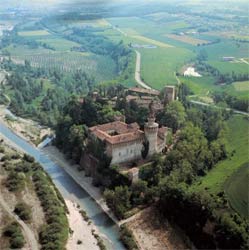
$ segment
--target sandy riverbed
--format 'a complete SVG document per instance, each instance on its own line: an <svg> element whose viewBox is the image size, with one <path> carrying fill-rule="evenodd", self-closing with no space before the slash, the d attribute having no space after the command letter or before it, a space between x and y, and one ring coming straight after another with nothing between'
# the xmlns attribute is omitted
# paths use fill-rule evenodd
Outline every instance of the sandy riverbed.
<svg viewBox="0 0 249 250"><path fill-rule="evenodd" d="M66 248L68 249L66 250L99 250L99 248L97 244L97 240L95 238L92 234L92 230L96 230L96 229L92 224L88 224L83 218L79 211L80 211L76 203L69 200L65 200L66 204L69 210L69 212L68 219L70 228L72 232L69 237ZM77 241L79 241L83 242L81 244L77 244L80 243Z"/></svg>

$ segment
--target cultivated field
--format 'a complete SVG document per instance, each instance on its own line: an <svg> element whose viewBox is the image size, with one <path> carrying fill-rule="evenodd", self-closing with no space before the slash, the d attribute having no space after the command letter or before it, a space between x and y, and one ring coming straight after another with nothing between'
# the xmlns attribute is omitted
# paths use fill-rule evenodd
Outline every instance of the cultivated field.
<svg viewBox="0 0 249 250"><path fill-rule="evenodd" d="M249 203L248 198L249 200L248 194L249 190L248 189L249 169L249 162L247 162L240 167L238 171L233 174L227 181L225 185L225 189L227 196L228 194L229 201L232 207L242 215L247 218L249 217L248 212L248 205Z"/></svg>
<svg viewBox="0 0 249 250"><path fill-rule="evenodd" d="M139 35L135 35L131 37L134 38L143 42L155 45L159 47L166 48L170 48L174 46L158 41L154 40L144 36Z"/></svg>
<svg viewBox="0 0 249 250"><path fill-rule="evenodd" d="M46 39L41 39L37 40L37 41L48 44L48 45L52 47L56 50L61 51L67 51L71 49L73 47L80 47L80 44L61 38L48 38Z"/></svg>
<svg viewBox="0 0 249 250"><path fill-rule="evenodd" d="M33 36L46 36L51 34L47 31L45 30L33 30L31 31L22 31L18 32L18 35L26 37Z"/></svg>
<svg viewBox="0 0 249 250"><path fill-rule="evenodd" d="M238 91L249 91L249 81L244 81L242 82L234 82L233 85L237 92Z"/></svg>
<svg viewBox="0 0 249 250"><path fill-rule="evenodd" d="M208 44L209 42L209 41L198 39L190 36L184 35L167 34L165 36L172 39L185 43L190 44L195 46L204 44Z"/></svg>

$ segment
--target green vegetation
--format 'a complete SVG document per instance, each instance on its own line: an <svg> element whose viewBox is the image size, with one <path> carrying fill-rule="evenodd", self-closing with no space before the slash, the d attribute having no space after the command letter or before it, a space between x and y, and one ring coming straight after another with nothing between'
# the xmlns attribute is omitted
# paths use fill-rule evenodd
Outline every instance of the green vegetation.
<svg viewBox="0 0 249 250"><path fill-rule="evenodd" d="M45 30L34 30L30 31L24 31L18 32L18 35L27 37L32 36L46 36L50 34L50 33Z"/></svg>
<svg viewBox="0 0 249 250"><path fill-rule="evenodd" d="M238 213L242 215L246 218L248 218L248 203L249 205L248 196L248 177L249 179L248 165L249 163L245 163L244 165L240 166L240 167L237 172L236 172L226 181L225 186L225 191L228 197L228 199L231 205Z"/></svg>
<svg viewBox="0 0 249 250"><path fill-rule="evenodd" d="M244 164L248 161L248 140L246 135L248 131L248 121L245 117L238 115L233 115L228 121L228 127L229 129L226 135L226 139L228 142L227 147L229 152L231 152L231 156L224 160L218 163L212 170L208 172L206 176L200 179L200 182L195 183L192 190L206 190L212 194L216 194L223 191L225 182L230 176L234 173Z"/></svg>
<svg viewBox="0 0 249 250"><path fill-rule="evenodd" d="M10 246L10 248L15 249L20 249L24 246L25 242L25 240L20 227L18 223L16 222L12 222L4 228L4 230L3 234L7 237L9 238Z"/></svg>
<svg viewBox="0 0 249 250"><path fill-rule="evenodd" d="M150 50L142 49L138 50L142 53L141 59L142 61L141 69L142 79L149 85L155 88L160 90L166 85L174 85L178 82L175 77L175 73L193 56L193 53L183 48L159 48Z"/></svg>
<svg viewBox="0 0 249 250"><path fill-rule="evenodd" d="M96 233L95 234L95 230L92 230L92 233L95 238L97 241L97 245L98 245L100 250L107 250L106 245L105 247L104 242L100 236Z"/></svg>
<svg viewBox="0 0 249 250"><path fill-rule="evenodd" d="M61 195L58 191L48 175L39 164L34 161L34 158L25 154L22 158L14 163L10 161L11 159L5 161L4 166L5 170L8 171L8 176L6 184L10 191L20 191L28 182L32 180L32 184L41 203L45 216L45 221L40 231L39 238L42 250L50 250L48 249L60 250L64 250L67 241L69 228L66 213L68 212L64 201ZM25 202L21 202L16 205L14 211L22 220L30 222L31 218L31 209ZM8 230L8 236L12 237L13 226L10 233ZM13 231L13 235L17 238L18 245L20 240ZM15 248L22 248L19 246Z"/></svg>
<svg viewBox="0 0 249 250"><path fill-rule="evenodd" d="M22 202L21 202L17 204L16 205L14 211L20 218L21 219L25 221L30 221L31 219L31 209L26 203Z"/></svg>
<svg viewBox="0 0 249 250"><path fill-rule="evenodd" d="M134 250L138 249L138 247L135 240L131 230L129 230L127 226L124 223L122 226L121 224L120 231L120 240L124 243L125 247L129 250Z"/></svg>

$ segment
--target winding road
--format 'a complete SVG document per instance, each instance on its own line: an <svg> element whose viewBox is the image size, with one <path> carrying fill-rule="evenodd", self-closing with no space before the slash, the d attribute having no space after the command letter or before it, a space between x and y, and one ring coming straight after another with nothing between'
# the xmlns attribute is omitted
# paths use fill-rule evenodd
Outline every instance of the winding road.
<svg viewBox="0 0 249 250"><path fill-rule="evenodd" d="M140 52L139 52L136 50L135 49L136 55L136 62L135 77L136 82L141 86L146 89L153 89L141 80L141 56Z"/></svg>
<svg viewBox="0 0 249 250"><path fill-rule="evenodd" d="M9 207L8 205L3 198L1 192L0 193L0 204L3 208L9 215L12 218L20 225L24 234L24 236L27 242L28 248L28 249L33 250L37 250L39 249L39 245L34 235L34 234L30 228L15 214L12 211Z"/></svg>

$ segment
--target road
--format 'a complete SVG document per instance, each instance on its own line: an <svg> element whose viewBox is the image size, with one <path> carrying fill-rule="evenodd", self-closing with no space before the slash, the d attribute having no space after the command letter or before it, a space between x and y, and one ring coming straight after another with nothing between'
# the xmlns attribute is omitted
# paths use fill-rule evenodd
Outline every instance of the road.
<svg viewBox="0 0 249 250"><path fill-rule="evenodd" d="M210 106L217 109L225 109L227 111L233 111L234 113L244 115L249 116L249 113L240 111L238 110L233 109L229 108L225 108L213 105L214 104L208 104L203 102L191 100L190 102L194 104L200 105L203 106Z"/></svg>
<svg viewBox="0 0 249 250"><path fill-rule="evenodd" d="M135 49L136 55L136 62L135 77L136 82L141 86L146 89L153 89L141 80L141 73L140 75L141 67L141 56L140 52L139 52L136 50Z"/></svg>
<svg viewBox="0 0 249 250"><path fill-rule="evenodd" d="M0 191L0 204L3 208L9 215L12 218L20 225L24 234L24 236L26 240L28 245L28 249L33 250L37 250L39 249L39 245L34 235L34 234L30 228L21 220L20 220L18 216L12 212L8 205L3 198Z"/></svg>

